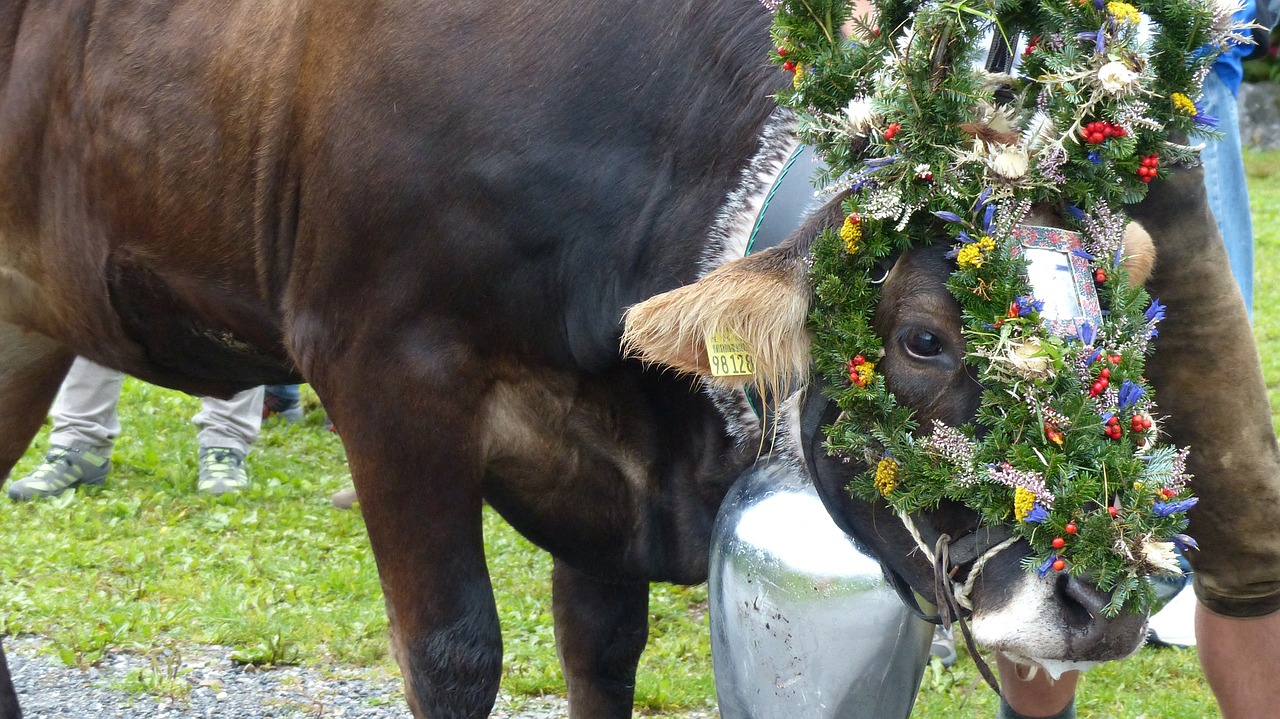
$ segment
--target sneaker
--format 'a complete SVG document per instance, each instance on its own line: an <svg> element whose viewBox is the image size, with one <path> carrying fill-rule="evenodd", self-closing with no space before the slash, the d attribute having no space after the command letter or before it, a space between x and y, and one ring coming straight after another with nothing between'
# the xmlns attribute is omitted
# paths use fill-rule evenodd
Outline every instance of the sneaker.
<svg viewBox="0 0 1280 719"><path fill-rule="evenodd" d="M235 449L218 447L206 447L199 450L198 491L215 495L236 492L247 487L249 482L245 466L245 454Z"/></svg>
<svg viewBox="0 0 1280 719"><path fill-rule="evenodd" d="M264 392L264 397L262 409L262 418L265 420L274 415L278 417L285 422L290 424L298 422L303 418L303 409L299 400L283 397L268 390Z"/></svg>
<svg viewBox="0 0 1280 719"><path fill-rule="evenodd" d="M71 488L79 486L102 486L111 468L109 457L81 448L52 445L46 455L44 463L27 475L9 486L7 495L14 501L25 501L41 497L56 496Z"/></svg>

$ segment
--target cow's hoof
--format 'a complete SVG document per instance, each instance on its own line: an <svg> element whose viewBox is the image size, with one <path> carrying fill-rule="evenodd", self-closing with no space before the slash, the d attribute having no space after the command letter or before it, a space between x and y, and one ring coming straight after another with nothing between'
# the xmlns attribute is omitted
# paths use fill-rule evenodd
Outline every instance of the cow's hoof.
<svg viewBox="0 0 1280 719"><path fill-rule="evenodd" d="M354 488L349 488L334 493L331 497L332 506L336 509L343 510L350 510L358 501Z"/></svg>

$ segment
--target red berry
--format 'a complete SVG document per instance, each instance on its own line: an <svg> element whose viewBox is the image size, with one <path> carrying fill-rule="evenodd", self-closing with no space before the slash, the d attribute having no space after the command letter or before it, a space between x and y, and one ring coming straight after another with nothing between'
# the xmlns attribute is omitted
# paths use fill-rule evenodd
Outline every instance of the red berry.
<svg viewBox="0 0 1280 719"><path fill-rule="evenodd" d="M1172 498L1176 493L1175 491L1167 487L1161 489L1161 494L1167 498Z"/></svg>
<svg viewBox="0 0 1280 719"><path fill-rule="evenodd" d="M1119 512L1118 508L1114 506L1109 506L1107 509L1108 513L1112 518L1116 518Z"/></svg>
<svg viewBox="0 0 1280 719"><path fill-rule="evenodd" d="M1117 417L1113 416L1105 423L1109 426L1113 426L1118 425L1119 421Z"/></svg>
<svg viewBox="0 0 1280 719"><path fill-rule="evenodd" d="M1100 268L1095 270L1094 277L1096 283L1102 283L1106 281L1106 274L1104 269Z"/></svg>
<svg viewBox="0 0 1280 719"><path fill-rule="evenodd" d="M1057 537L1052 540L1052 546L1056 549L1062 549L1065 545L1065 539L1061 537Z"/></svg>
<svg viewBox="0 0 1280 719"><path fill-rule="evenodd" d="M1062 571L1066 565L1065 561L1061 559L1057 559L1052 566L1055 571Z"/></svg>
<svg viewBox="0 0 1280 719"><path fill-rule="evenodd" d="M1116 354L1108 356L1108 360L1113 364L1118 365L1122 360L1122 356L1119 354Z"/></svg>
<svg viewBox="0 0 1280 719"><path fill-rule="evenodd" d="M788 60L783 65L783 69L789 72L796 72L796 63Z"/></svg>
<svg viewBox="0 0 1280 719"><path fill-rule="evenodd" d="M1077 526L1073 523L1067 523L1064 529L1066 533L1071 534L1076 534L1078 530Z"/></svg>
<svg viewBox="0 0 1280 719"><path fill-rule="evenodd" d="M887 140L891 140L901 128L900 124L895 122L890 124L884 131L884 138Z"/></svg>
<svg viewBox="0 0 1280 719"><path fill-rule="evenodd" d="M1104 389L1104 385L1099 381L1095 381L1091 388L1091 394L1095 397L1102 393Z"/></svg>
<svg viewBox="0 0 1280 719"><path fill-rule="evenodd" d="M785 47L779 47L777 50L778 55L783 57L787 56L788 52Z"/></svg>
<svg viewBox="0 0 1280 719"><path fill-rule="evenodd" d="M864 364L866 360L864 356L858 353L852 360L855 365L860 365Z"/></svg>
<svg viewBox="0 0 1280 719"><path fill-rule="evenodd" d="M1108 378L1111 376L1111 372L1110 368L1104 367L1100 372L1100 378Z"/></svg>
<svg viewBox="0 0 1280 719"><path fill-rule="evenodd" d="M1152 420L1148 417L1144 417L1142 423L1143 429L1150 429L1153 424Z"/></svg>

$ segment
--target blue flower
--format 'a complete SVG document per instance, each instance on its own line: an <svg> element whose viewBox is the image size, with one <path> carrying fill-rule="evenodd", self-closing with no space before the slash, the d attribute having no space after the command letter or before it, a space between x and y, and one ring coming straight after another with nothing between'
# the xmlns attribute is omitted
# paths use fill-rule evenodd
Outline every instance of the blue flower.
<svg viewBox="0 0 1280 719"><path fill-rule="evenodd" d="M1087 158L1089 161L1095 164L1101 164L1102 160L1101 156L1099 152L1095 150L1088 153Z"/></svg>
<svg viewBox="0 0 1280 719"><path fill-rule="evenodd" d="M988 205L985 209L983 223L983 231L989 235L991 226L996 209L996 205Z"/></svg>
<svg viewBox="0 0 1280 719"><path fill-rule="evenodd" d="M1037 569L1037 572L1040 578L1046 577L1052 567L1054 562L1058 560L1056 555L1050 555L1050 557L1043 562Z"/></svg>
<svg viewBox="0 0 1280 719"><path fill-rule="evenodd" d="M963 222L963 219L955 213L947 211L934 211L932 214L941 219L948 222L957 223Z"/></svg>
<svg viewBox="0 0 1280 719"><path fill-rule="evenodd" d="M1190 497L1186 499L1169 502L1160 502L1158 501L1153 504L1153 512L1160 517L1168 517L1173 514L1185 512L1195 506L1199 502L1199 497Z"/></svg>
<svg viewBox="0 0 1280 719"><path fill-rule="evenodd" d="M1033 505L1031 510L1024 519L1025 522L1032 523L1043 523L1049 516L1048 511L1036 501Z"/></svg>
<svg viewBox="0 0 1280 719"><path fill-rule="evenodd" d="M1194 102L1196 113L1194 117L1195 123L1209 127L1214 128L1219 125L1219 119L1217 116L1206 114L1203 106L1201 102Z"/></svg>
<svg viewBox="0 0 1280 719"><path fill-rule="evenodd" d="M1084 222L1086 219L1086 215L1082 209L1074 205L1069 204L1065 207L1070 215L1079 222Z"/></svg>
<svg viewBox="0 0 1280 719"><path fill-rule="evenodd" d="M1079 332L1079 336L1084 345L1093 345L1096 335L1095 329L1090 322L1085 321L1080 327ZM1094 356L1089 359L1087 363L1092 363L1097 357L1097 352L1095 351Z"/></svg>
<svg viewBox="0 0 1280 719"><path fill-rule="evenodd" d="M975 240L968 234L962 230L958 234L958 238L962 243L967 244L974 242Z"/></svg>
<svg viewBox="0 0 1280 719"><path fill-rule="evenodd" d="M1162 321L1166 315L1166 307L1160 303L1158 298L1154 298L1151 302L1148 308L1145 310L1144 315L1148 323L1156 323Z"/></svg>
<svg viewBox="0 0 1280 719"><path fill-rule="evenodd" d="M1091 354L1086 360L1086 365L1091 364L1099 359L1101 355L1100 351L1095 349Z"/></svg>
<svg viewBox="0 0 1280 719"><path fill-rule="evenodd" d="M1071 254L1091 262L1095 259L1095 256L1085 250L1080 248L1076 248L1071 251Z"/></svg>
<svg viewBox="0 0 1280 719"><path fill-rule="evenodd" d="M1106 38L1106 31L1105 33L1106 23L1095 33L1095 54L1102 54L1105 52ZM1094 0L1095 5L1101 10L1104 6L1104 0Z"/></svg>
<svg viewBox="0 0 1280 719"><path fill-rule="evenodd" d="M1027 296L1019 296L1016 301L1019 308L1019 316L1026 316L1034 312L1043 312L1044 302L1036 299L1029 295Z"/></svg>
<svg viewBox="0 0 1280 719"><path fill-rule="evenodd" d="M1184 552L1190 549L1200 549L1195 539L1188 535L1179 533L1174 535L1171 539L1173 543L1178 550Z"/></svg>
<svg viewBox="0 0 1280 719"><path fill-rule="evenodd" d="M990 196L991 192L991 187L985 187L978 199L974 207L974 214L981 212Z"/></svg>
<svg viewBox="0 0 1280 719"><path fill-rule="evenodd" d="M1135 384L1129 380L1124 380L1118 394L1119 409L1124 410L1128 407L1133 405L1143 396L1144 392L1141 386Z"/></svg>

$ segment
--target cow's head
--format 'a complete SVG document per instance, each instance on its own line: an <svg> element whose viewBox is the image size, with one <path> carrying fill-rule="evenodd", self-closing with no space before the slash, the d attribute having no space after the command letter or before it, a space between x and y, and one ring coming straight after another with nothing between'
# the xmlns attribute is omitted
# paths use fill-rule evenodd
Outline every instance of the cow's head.
<svg viewBox="0 0 1280 719"><path fill-rule="evenodd" d="M1057 572L1043 578L1022 568L1031 550L1022 540L986 558L977 559L1004 537L986 538L986 529L978 533L978 515L959 503L910 518L914 534L885 504L858 501L845 489L849 480L864 468L824 452L821 427L832 423L838 411L816 387L795 392L783 429L806 462L820 495L838 525L869 548L889 569L925 598L934 599L935 568L926 555L941 535L968 539L954 579L963 583L980 563L970 590L974 635L979 643L1025 662L1041 664L1053 672L1083 663L1123 658L1138 648L1145 634L1145 616L1127 614L1108 619L1101 611L1111 598L1084 579ZM780 387L804 387L810 362L809 340L805 325L811 297L806 264L811 240L822 226L831 226L843 217L836 201L814 216L783 246L727 264L696 282L633 306L626 315L625 347L643 359L722 384L752 384L775 396ZM982 389L966 364L959 306L944 284L956 266L946 255L947 242L908 252L886 267L874 324L885 350L877 365L900 402L912 408L921 427L931 427L933 418L955 427L974 419ZM737 333L754 352L757 370L752 378L712 379L704 338L727 330ZM1150 238L1141 228L1130 224L1125 247L1132 280L1141 283L1149 273L1155 256ZM1051 215L1032 218L1037 225L1053 223Z"/></svg>

